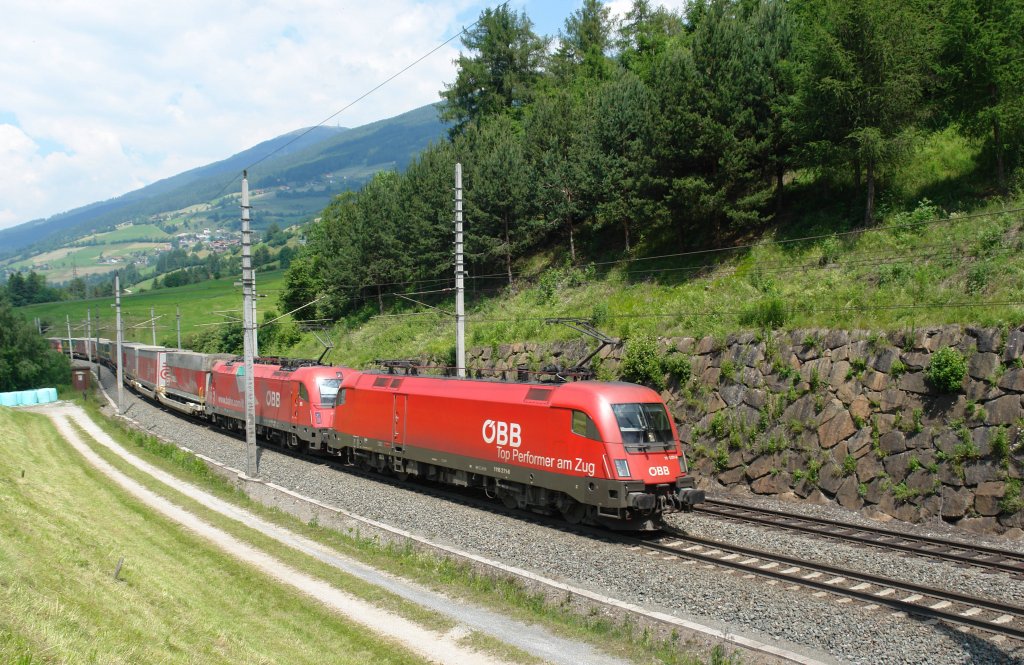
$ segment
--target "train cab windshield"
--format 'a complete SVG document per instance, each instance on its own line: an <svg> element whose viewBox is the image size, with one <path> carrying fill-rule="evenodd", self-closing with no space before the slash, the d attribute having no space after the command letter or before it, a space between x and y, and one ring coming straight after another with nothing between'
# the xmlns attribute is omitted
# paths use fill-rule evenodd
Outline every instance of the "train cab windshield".
<svg viewBox="0 0 1024 665"><path fill-rule="evenodd" d="M664 451L674 449L676 445L673 438L671 426L664 405L656 403L631 403L629 404L613 404L612 408L620 430L624 446L628 452Z"/></svg>
<svg viewBox="0 0 1024 665"><path fill-rule="evenodd" d="M335 408L337 397L341 383L341 379L336 379L320 378L316 380L320 396L319 408Z"/></svg>

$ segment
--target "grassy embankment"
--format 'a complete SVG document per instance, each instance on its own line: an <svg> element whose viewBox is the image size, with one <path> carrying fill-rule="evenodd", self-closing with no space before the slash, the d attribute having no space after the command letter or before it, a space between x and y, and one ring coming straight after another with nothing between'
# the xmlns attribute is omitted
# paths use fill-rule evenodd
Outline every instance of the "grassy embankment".
<svg viewBox="0 0 1024 665"><path fill-rule="evenodd" d="M879 207L884 219L874 227L861 227L861 199L856 191L826 189L809 174L799 174L787 188L791 209L769 229L738 240L741 249L681 255L697 248L679 240L645 240L635 256L675 256L614 262L575 269L558 267L565 248L558 247L520 267L522 279L515 289L476 299L469 279L467 333L469 346L487 346L524 341L545 342L579 337L568 328L543 324L544 317L583 317L610 335L717 336L748 330L826 327L851 329L900 330L943 324L1017 325L1024 322L1024 212L1024 191L1008 197L991 197L983 168L977 168L978 148L949 132L932 135L886 184ZM454 346L454 320L437 311L406 304L403 311L417 316L377 318L374 305L334 327L335 361L359 367L375 358L413 357L422 353L444 358ZM319 351L316 341L306 337L290 354L301 356ZM451 298L434 304L451 312L454 306ZM480 288L495 287L494 280L482 282Z"/></svg>
<svg viewBox="0 0 1024 665"><path fill-rule="evenodd" d="M147 462L276 523L332 548L342 554L453 595L462 597L531 622L540 622L566 637L588 641L636 662L695 664L705 662L716 664L735 662L721 647L704 657L694 656L688 646L679 640L660 641L629 623L615 623L597 615L580 616L521 588L513 579L480 576L457 562L415 552L409 548L386 546L355 533L340 534L313 523L305 524L281 512L256 504L209 470L194 456L146 435L126 430L122 425L103 418L94 402L77 400L109 434ZM138 472L100 446L90 443L91 447L112 464L143 484L242 540L262 548L296 569L326 579L336 586L431 628L445 631L449 623L384 591L370 586L340 572L325 570L324 565L211 511ZM86 583L101 581L121 553L129 554L124 574L143 574L128 570L145 559L134 543L115 548L107 537L87 550L101 562L93 569L83 564L88 573ZM10 620L0 611L0 654L31 654L50 647L6 626ZM473 633L463 639L465 644L494 652L505 659L531 663L530 657L485 635ZM16 469L28 466L11 457L0 465L0 493ZM81 466L83 462L63 444L58 445L65 451L51 464L55 467ZM53 432L49 424L30 417L18 427L31 427L37 432ZM180 585L186 595L197 585L207 585L185 576ZM95 479L99 475L80 468L74 473ZM41 626L61 618L44 616L37 619ZM219 659L203 653L196 657L200 662ZM60 503L51 502L50 509L60 513ZM174 566L161 554L161 565ZM175 602L167 601L162 607L175 607ZM0 410L1 419L12 412ZM37 477L31 469L25 477ZM54 590L62 586L52 579ZM0 556L7 556L1 543ZM24 419L29 414L11 414ZM66 494L76 495L73 487ZM101 528L89 533L102 534Z"/></svg>
<svg viewBox="0 0 1024 665"><path fill-rule="evenodd" d="M68 662L136 663L141 662L321 662L328 652L336 662L420 662L407 651L386 643L292 590L239 563L135 501L92 468L57 435L51 423L43 416L0 408L0 430L5 431L0 458L0 585L0 661L17 663ZM112 575L121 556L125 558L118 580Z"/></svg>
<svg viewBox="0 0 1024 665"><path fill-rule="evenodd" d="M241 287L234 285L239 278L227 277L170 289L161 289L125 295L122 299L122 313L125 323L125 341L152 343L151 326L130 327L149 320L151 306L159 318L157 322L157 344L176 346L175 308L180 307L182 319L182 336L207 329L204 324L220 323L228 319L214 312L224 312L231 316L241 317ZM17 310L30 321L39 316L54 326L53 333L46 336L67 336L65 314L69 315L73 326L86 320L87 308L91 308L95 335L96 318L101 316L102 337L115 338L113 299L113 297L25 306ZM258 311L277 306L276 300L284 281L284 271L257 272L257 291L269 297L258 301ZM72 337L85 337L85 327L72 330Z"/></svg>

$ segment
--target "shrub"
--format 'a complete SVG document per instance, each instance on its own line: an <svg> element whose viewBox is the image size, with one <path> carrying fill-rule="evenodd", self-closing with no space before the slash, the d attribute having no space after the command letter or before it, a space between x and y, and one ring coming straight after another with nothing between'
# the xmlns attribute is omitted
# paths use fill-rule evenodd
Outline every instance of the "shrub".
<svg viewBox="0 0 1024 665"><path fill-rule="evenodd" d="M648 335L641 335L631 339L627 342L622 365L623 378L628 381L649 386L658 390L664 389L665 381L654 338Z"/></svg>
<svg viewBox="0 0 1024 665"><path fill-rule="evenodd" d="M756 301L744 309L739 316L739 322L741 326L757 327L761 329L774 330L783 327L790 317L790 313L784 301L776 296L769 296Z"/></svg>
<svg viewBox="0 0 1024 665"><path fill-rule="evenodd" d="M849 454L844 458L841 469L841 472L844 477L849 477L856 471L857 461L853 455Z"/></svg>
<svg viewBox="0 0 1024 665"><path fill-rule="evenodd" d="M967 362L963 355L953 347L944 347L933 354L926 372L926 378L931 385L941 392L950 393L958 391L967 372Z"/></svg>
<svg viewBox="0 0 1024 665"><path fill-rule="evenodd" d="M691 358L685 354L675 352L671 352L663 358L661 362L663 371L668 374L681 386L685 385L691 379L692 373Z"/></svg>

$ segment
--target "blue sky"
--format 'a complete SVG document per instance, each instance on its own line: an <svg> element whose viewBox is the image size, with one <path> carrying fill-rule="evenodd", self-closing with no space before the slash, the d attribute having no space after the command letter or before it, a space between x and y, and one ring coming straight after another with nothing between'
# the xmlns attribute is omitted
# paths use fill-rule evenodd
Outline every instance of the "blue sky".
<svg viewBox="0 0 1024 665"><path fill-rule="evenodd" d="M164 178L226 157L272 137L319 122L474 21L489 3L470 0L381 0L372 3L337 0L177 0L170 2L127 0L65 0L57 5L35 0L5 0L0 6L4 37L0 42L0 229L119 195ZM454 79L459 44L458 39L331 122L352 127L392 116L437 100L439 90ZM511 6L528 14L540 34L555 36L580 0L512 0ZM614 14L628 10L631 0L609 0ZM665 0L659 4L679 8L683 0Z"/></svg>

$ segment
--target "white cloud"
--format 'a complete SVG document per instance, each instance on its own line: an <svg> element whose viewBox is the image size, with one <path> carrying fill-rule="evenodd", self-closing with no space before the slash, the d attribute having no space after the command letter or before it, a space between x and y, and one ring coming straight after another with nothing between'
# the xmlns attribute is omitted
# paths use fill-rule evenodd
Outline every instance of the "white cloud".
<svg viewBox="0 0 1024 665"><path fill-rule="evenodd" d="M0 176L0 228L118 195L162 178L226 157L274 136L319 122L474 21L484 7L496 4L495 0L380 0L376 2L341 2L337 0L179 0L172 2L125 0L65 0L57 4L31 0L4 0L0 14L5 32L0 44L0 124ZM458 39L330 122L346 126L358 126L437 101L438 91L455 77L454 61L460 45ZM547 0L544 12L560 15L558 26L538 26L539 31L554 34L579 0ZM625 10L624 0L612 0L617 13ZM683 0L671 0L662 4L678 6Z"/></svg>

